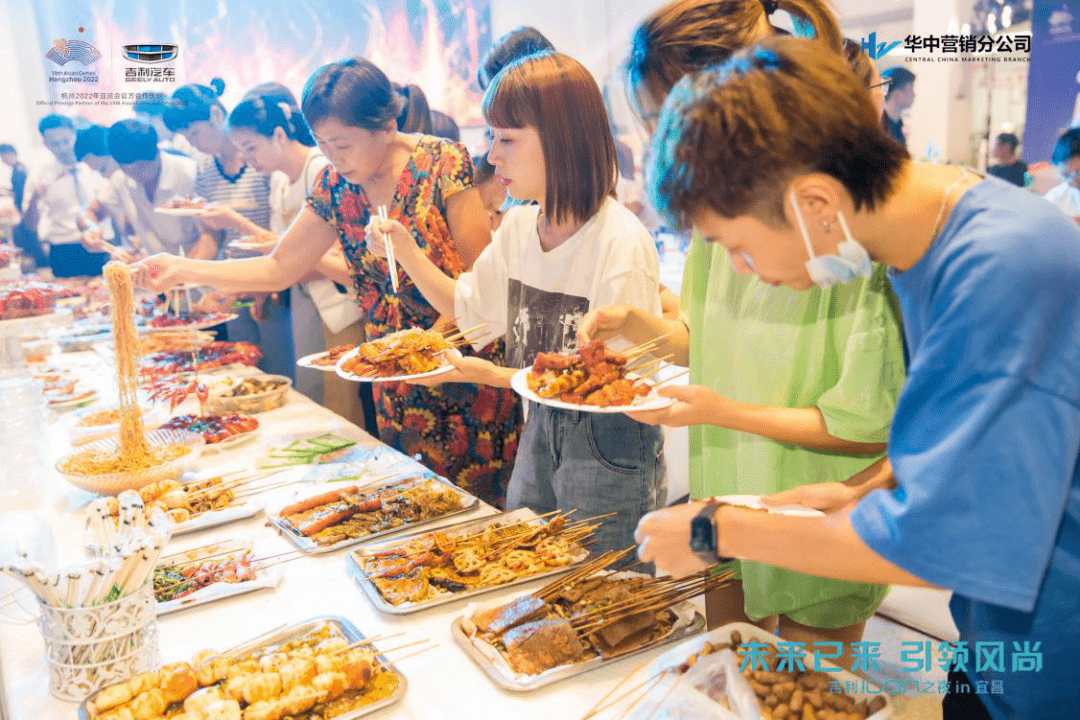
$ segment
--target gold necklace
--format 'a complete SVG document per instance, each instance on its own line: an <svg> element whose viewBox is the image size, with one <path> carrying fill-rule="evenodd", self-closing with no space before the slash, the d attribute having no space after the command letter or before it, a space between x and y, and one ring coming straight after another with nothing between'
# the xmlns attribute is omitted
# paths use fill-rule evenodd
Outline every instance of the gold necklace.
<svg viewBox="0 0 1080 720"><path fill-rule="evenodd" d="M960 166L960 176L944 192L939 211L931 236L931 243L936 238L943 220L948 200L953 190L966 178L967 172L965 168Z"/></svg>

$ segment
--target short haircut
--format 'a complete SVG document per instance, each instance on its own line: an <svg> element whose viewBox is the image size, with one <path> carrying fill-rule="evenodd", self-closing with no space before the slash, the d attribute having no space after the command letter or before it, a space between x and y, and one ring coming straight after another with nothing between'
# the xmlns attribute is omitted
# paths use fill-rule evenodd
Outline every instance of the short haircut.
<svg viewBox="0 0 1080 720"><path fill-rule="evenodd" d="M1015 152L1019 144L1019 137L1013 133L1001 133L996 136L996 141L1002 144L1009 146L1012 152Z"/></svg>
<svg viewBox="0 0 1080 720"><path fill-rule="evenodd" d="M158 117L163 117L167 107L171 104L170 98L163 93L157 92L148 92L146 93L140 93L138 98L135 101L132 108L134 113Z"/></svg>
<svg viewBox="0 0 1080 720"><path fill-rule="evenodd" d="M701 211L710 210L727 219L750 214L777 225L786 226L784 200L787 187L796 176L817 172L834 177L850 193L856 209L875 208L890 195L909 154L882 129L869 95L842 56L816 41L779 37L740 52L724 65L682 79L667 99L655 134L646 174L652 201L672 227L686 228Z"/></svg>
<svg viewBox="0 0 1080 720"><path fill-rule="evenodd" d="M110 154L117 163L123 165L141 161L153 161L158 158L159 151L158 147L159 137L153 126L143 121L135 119L126 119L113 124L108 130L108 146Z"/></svg>
<svg viewBox="0 0 1080 720"><path fill-rule="evenodd" d="M1072 159L1080 156L1080 128L1072 128L1061 135L1058 139L1053 150L1052 159L1053 164L1060 165L1067 163Z"/></svg>
<svg viewBox="0 0 1080 720"><path fill-rule="evenodd" d="M214 78L209 86L196 84L191 84L180 87L173 93L170 103L163 113L163 122L172 132L180 132L197 122L209 121L211 117L211 110L216 107L226 114L223 106L219 99L225 88L225 82L219 78Z"/></svg>
<svg viewBox="0 0 1080 720"><path fill-rule="evenodd" d="M534 128L539 133L546 170L545 213L556 222L574 219L584 222L597 213L607 197L614 195L618 173L615 145L601 92L590 72L574 59L558 53L543 53L516 61L502 70L488 88L483 101L483 113L488 124L497 128Z"/></svg>
<svg viewBox="0 0 1080 720"><path fill-rule="evenodd" d="M456 142L460 142L460 130L458 125L450 115L436 110L431 110L432 127L431 134L438 137L442 137Z"/></svg>
<svg viewBox="0 0 1080 720"><path fill-rule="evenodd" d="M478 186L489 181L495 176L496 168L489 162L487 152L482 155L474 156L472 160L473 166L473 183Z"/></svg>
<svg viewBox="0 0 1080 720"><path fill-rule="evenodd" d="M228 123L231 128L245 128L266 137L272 137L278 127L282 128L288 138L309 147L316 144L310 130L291 93L284 86L277 90L265 84L261 86L269 92L265 95L252 95L250 91L244 96L244 100L233 109L228 118Z"/></svg>
<svg viewBox="0 0 1080 720"><path fill-rule="evenodd" d="M394 89L401 98L402 102L402 107L396 120L399 132L412 133L431 134L432 128L432 119L429 104L423 91L419 86L412 84L403 86L395 84Z"/></svg>
<svg viewBox="0 0 1080 720"><path fill-rule="evenodd" d="M303 91L301 106L306 122L313 128L326 119L333 118L345 125L373 131L383 129L387 122L396 120L402 109L403 102L382 70L366 59L358 57L327 64L317 69L308 80Z"/></svg>
<svg viewBox="0 0 1080 720"><path fill-rule="evenodd" d="M646 18L634 33L626 69L632 104L636 103L640 115L642 98L648 97L658 104L684 75L727 61L733 53L761 39L761 29L771 25L766 4L760 0L675 0L664 5ZM842 37L836 17L824 0L780 0L771 5L786 12L805 29L837 52L841 51ZM773 32L785 32L774 28Z"/></svg>
<svg viewBox="0 0 1080 720"><path fill-rule="evenodd" d="M481 90L486 90L498 73L505 67L515 61L535 54L554 50L552 43L534 27L522 26L510 31L496 39L481 61L477 73L477 81Z"/></svg>
<svg viewBox="0 0 1080 720"><path fill-rule="evenodd" d="M100 125L91 125L77 132L74 148L76 159L80 161L87 155L106 157L110 155L107 139L107 129Z"/></svg>
<svg viewBox="0 0 1080 720"><path fill-rule="evenodd" d="M888 97L896 91L901 90L914 84L916 77L914 73L901 66L897 66L887 69L881 72L882 79L889 81L886 97Z"/></svg>
<svg viewBox="0 0 1080 720"><path fill-rule="evenodd" d="M48 114L39 121L38 127L39 133L43 135L48 130L61 128L70 130L74 132L74 124L70 117L56 114Z"/></svg>
<svg viewBox="0 0 1080 720"><path fill-rule="evenodd" d="M12 144L4 143L0 145L0 154L17 153L16 148Z"/></svg>

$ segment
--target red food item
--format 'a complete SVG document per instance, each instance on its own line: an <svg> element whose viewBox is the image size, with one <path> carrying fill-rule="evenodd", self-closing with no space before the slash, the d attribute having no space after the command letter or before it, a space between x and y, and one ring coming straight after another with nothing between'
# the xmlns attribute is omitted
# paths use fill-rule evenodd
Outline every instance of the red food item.
<svg viewBox="0 0 1080 720"><path fill-rule="evenodd" d="M47 314L53 311L57 297L57 293L51 285L44 283L28 283L20 287L16 287L0 290L0 320L23 318Z"/></svg>
<svg viewBox="0 0 1080 720"><path fill-rule="evenodd" d="M161 378L154 381L149 394L149 398L154 401L169 400L170 410L173 410L191 394L195 394L201 405L208 400L208 387L202 383L197 383L191 380L183 380L176 376L169 377Z"/></svg>
<svg viewBox="0 0 1080 720"><path fill-rule="evenodd" d="M350 494L359 492L358 486L352 486L347 488L318 495L285 507L278 513L283 517L312 509L321 505L341 500L344 494Z"/></svg>
<svg viewBox="0 0 1080 720"><path fill-rule="evenodd" d="M231 437L257 429L259 425L258 419L238 414L212 415L207 416L187 415L180 415L174 417L162 425L161 429L185 430L202 435L207 444L219 443Z"/></svg>
<svg viewBox="0 0 1080 720"><path fill-rule="evenodd" d="M185 327L193 325L201 325L216 322L227 317L224 313L195 311L193 312L182 312L176 315L168 314L155 316L149 323L151 327L158 328Z"/></svg>
<svg viewBox="0 0 1080 720"><path fill-rule="evenodd" d="M204 371L233 364L241 364L253 366L262 358L262 353L255 345L245 342L214 342L196 350L196 355L199 369ZM153 353L144 358L141 373L145 376L152 378L161 377L195 370L192 358L193 353L189 350Z"/></svg>

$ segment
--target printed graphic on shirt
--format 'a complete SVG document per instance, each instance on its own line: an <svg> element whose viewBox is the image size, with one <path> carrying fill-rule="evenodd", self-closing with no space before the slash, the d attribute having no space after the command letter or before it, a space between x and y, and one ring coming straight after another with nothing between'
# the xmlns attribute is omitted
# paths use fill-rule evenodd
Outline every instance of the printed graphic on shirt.
<svg viewBox="0 0 1080 720"><path fill-rule="evenodd" d="M538 352L567 352L576 348L575 335L579 322L589 308L588 298L541 290L527 285L516 279L510 279L508 296L507 337L507 359L509 367L520 368L531 365Z"/></svg>

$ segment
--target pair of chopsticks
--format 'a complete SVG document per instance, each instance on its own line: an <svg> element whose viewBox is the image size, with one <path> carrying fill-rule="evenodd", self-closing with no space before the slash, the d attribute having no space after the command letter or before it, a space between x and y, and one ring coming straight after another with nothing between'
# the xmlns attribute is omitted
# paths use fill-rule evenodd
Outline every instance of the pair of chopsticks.
<svg viewBox="0 0 1080 720"><path fill-rule="evenodd" d="M388 234L384 234L384 241L386 249L386 259L394 293L397 294L399 289L397 267L393 243ZM385 205L380 205L377 209L378 216L385 222L388 220L388 213Z"/></svg>

